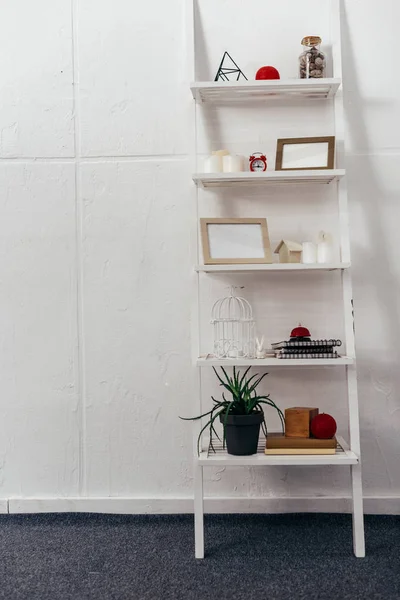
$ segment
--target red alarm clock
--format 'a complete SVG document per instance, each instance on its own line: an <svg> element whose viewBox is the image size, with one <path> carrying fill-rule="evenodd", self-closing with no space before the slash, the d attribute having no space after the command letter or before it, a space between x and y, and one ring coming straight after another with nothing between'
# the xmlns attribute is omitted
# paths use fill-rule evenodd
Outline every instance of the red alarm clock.
<svg viewBox="0 0 400 600"><path fill-rule="evenodd" d="M250 167L250 171L255 172L259 172L266 171L267 167L267 161L266 156L261 153L257 152L258 153L255 153L249 157Z"/></svg>

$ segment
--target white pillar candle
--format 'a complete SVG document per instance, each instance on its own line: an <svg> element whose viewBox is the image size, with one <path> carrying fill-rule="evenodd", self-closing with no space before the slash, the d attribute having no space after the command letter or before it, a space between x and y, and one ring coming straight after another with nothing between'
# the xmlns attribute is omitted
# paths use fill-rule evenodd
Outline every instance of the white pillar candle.
<svg viewBox="0 0 400 600"><path fill-rule="evenodd" d="M218 155L212 155L208 157L207 157L204 162L204 172L207 173L217 173L222 172L222 156Z"/></svg>
<svg viewBox="0 0 400 600"><path fill-rule="evenodd" d="M230 173L234 173L243 171L243 161L242 156L238 155L225 155L222 157L223 165L223 172Z"/></svg>
<svg viewBox="0 0 400 600"><path fill-rule="evenodd" d="M306 264L310 264L318 262L317 261L317 248L315 244L311 242L303 242L302 247L302 262Z"/></svg>
<svg viewBox="0 0 400 600"><path fill-rule="evenodd" d="M321 242L319 242L317 246L317 262L320 263L330 263L332 260L332 247L330 243L325 241Z"/></svg>
<svg viewBox="0 0 400 600"><path fill-rule="evenodd" d="M317 251L317 263L328 263L332 262L333 258L333 250L332 239L331 235L323 231L320 231L318 236Z"/></svg>

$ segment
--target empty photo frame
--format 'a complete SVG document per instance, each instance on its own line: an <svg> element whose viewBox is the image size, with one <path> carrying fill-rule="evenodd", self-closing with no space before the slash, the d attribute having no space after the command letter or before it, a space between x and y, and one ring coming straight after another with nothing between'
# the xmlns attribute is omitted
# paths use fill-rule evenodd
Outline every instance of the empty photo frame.
<svg viewBox="0 0 400 600"><path fill-rule="evenodd" d="M234 219L214 218L201 218L200 223L204 262L205 265L222 264L262 264L272 263L272 255L268 233L267 222L266 218L238 218Z"/></svg>
<svg viewBox="0 0 400 600"><path fill-rule="evenodd" d="M297 138L278 139L275 170L279 171L286 170L309 170L334 169L335 143L335 136L328 136L326 137L319 137Z"/></svg>

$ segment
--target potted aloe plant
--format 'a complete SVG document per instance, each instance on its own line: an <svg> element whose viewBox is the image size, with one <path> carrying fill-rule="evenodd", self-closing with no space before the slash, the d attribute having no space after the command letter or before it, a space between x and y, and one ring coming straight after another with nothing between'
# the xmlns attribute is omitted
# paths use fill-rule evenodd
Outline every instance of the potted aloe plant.
<svg viewBox="0 0 400 600"><path fill-rule="evenodd" d="M261 395L257 394L257 388L267 374L247 376L251 367L247 368L243 375L233 367L233 376L229 377L225 369L221 366L222 376L213 368L222 388L223 386L222 399L218 400L212 397L214 405L211 410L198 416L184 419L193 421L208 417L206 424L202 427L198 439L198 452L200 447L201 434L208 428L210 436L210 446L214 451L213 442L213 435L220 439L215 429L214 423L219 418L223 426L223 447L226 443L228 453L235 455L249 455L257 453L260 425L267 436L267 428L263 407L272 406L278 413L284 431L284 417L282 412L270 398L269 395ZM227 399L225 395L226 390L229 394Z"/></svg>

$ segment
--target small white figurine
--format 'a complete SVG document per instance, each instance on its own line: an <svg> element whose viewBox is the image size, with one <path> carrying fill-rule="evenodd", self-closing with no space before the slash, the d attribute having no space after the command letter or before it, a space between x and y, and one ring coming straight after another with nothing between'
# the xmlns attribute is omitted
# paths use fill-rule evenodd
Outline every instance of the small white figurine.
<svg viewBox="0 0 400 600"><path fill-rule="evenodd" d="M266 353L263 347L264 345L264 341L265 339L263 335L260 340L257 336L256 339L256 358L259 359L264 359L266 355Z"/></svg>

